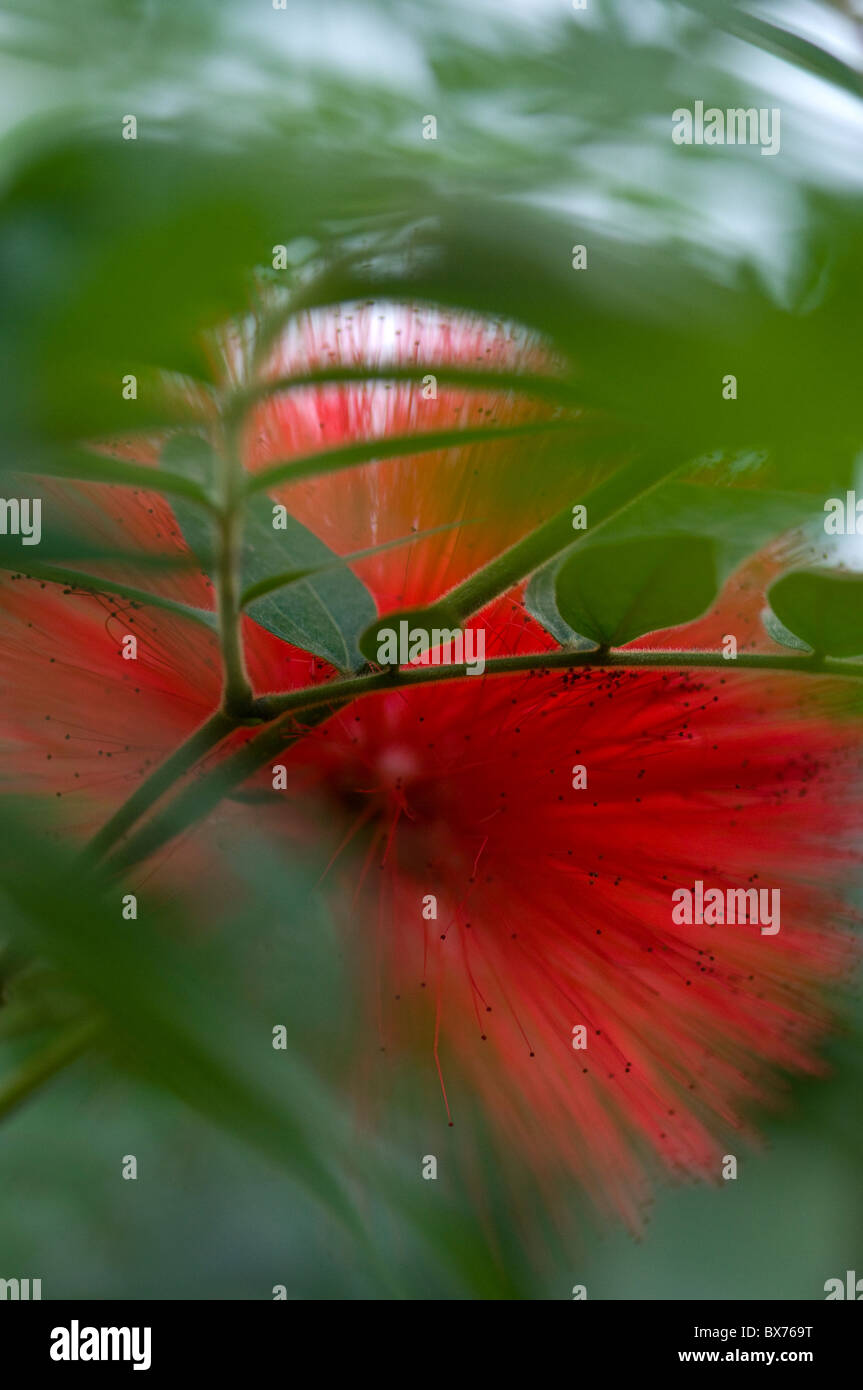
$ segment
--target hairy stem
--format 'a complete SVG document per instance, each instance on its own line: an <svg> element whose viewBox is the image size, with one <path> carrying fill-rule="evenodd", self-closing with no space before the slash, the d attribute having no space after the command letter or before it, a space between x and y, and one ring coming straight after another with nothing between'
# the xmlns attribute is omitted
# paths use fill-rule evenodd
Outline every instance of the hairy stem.
<svg viewBox="0 0 863 1390"><path fill-rule="evenodd" d="M489 659L485 662L484 675L491 676L525 672L539 673L576 667L615 668L739 668L751 670L788 671L863 679L863 664L844 660L778 653L743 653L732 659L724 657L720 651L675 649L574 651L562 650ZM263 697L263 702L271 712L294 714L337 701L341 703L384 689L399 689L443 681L473 678L467 663L391 670Z"/></svg>
<svg viewBox="0 0 863 1390"><path fill-rule="evenodd" d="M241 633L241 592L238 560L242 541L242 514L235 509L222 515L218 524L218 560L216 574L216 585L218 601L219 636L223 667L222 711L227 715L239 718L249 713L252 705L252 691L246 672Z"/></svg>
<svg viewBox="0 0 863 1390"><path fill-rule="evenodd" d="M258 734L193 786L186 787L172 803L135 835L111 861L115 869L125 868L152 854L192 822L205 818L223 799L305 733L310 726L324 722L348 702L386 690L399 690L445 681L474 679L466 664L390 670L352 677L263 698L261 703L278 716ZM573 651L566 650L490 659L485 665L485 677L532 672L538 674L578 667L605 669L675 668L682 670L698 668L785 671L863 679L863 664L828 658L817 662L807 655L765 654L742 654L730 661L718 651L661 650Z"/></svg>
<svg viewBox="0 0 863 1390"><path fill-rule="evenodd" d="M223 668L222 710L227 715L241 720L252 712L253 700L251 687L246 671L242 640L241 616L243 515L242 496L244 481L236 453L234 437L230 437L221 452L220 509L217 525L217 558L215 578L218 602L219 634Z"/></svg>
<svg viewBox="0 0 863 1390"><path fill-rule="evenodd" d="M155 770L100 829L87 846L86 854L97 859L106 854L126 833L145 812L151 808L172 785L195 765L199 759L216 746L238 726L237 721L217 710Z"/></svg>
<svg viewBox="0 0 863 1390"><path fill-rule="evenodd" d="M183 788L170 804L136 832L109 860L109 867L117 872L150 856L191 824L204 819L228 795L270 760L282 753L312 727L326 720L346 703L345 698L333 700L323 693L332 687L321 686L321 698L306 705L300 718L289 712L267 726L254 738L196 783ZM353 683L346 681L333 683L333 690ZM389 681L387 674L382 678L368 678Z"/></svg>
<svg viewBox="0 0 863 1390"><path fill-rule="evenodd" d="M567 549L587 532L573 532L572 508L568 506L453 589L439 601L459 621L479 611L488 603ZM678 463L670 464L664 454L648 454L640 457L620 468L578 500L586 506L590 535L633 502L654 489L685 465Z"/></svg>
<svg viewBox="0 0 863 1390"><path fill-rule="evenodd" d="M0 1089L0 1117L5 1117L26 1100L29 1096L83 1053L103 1031L103 1025L95 1020L90 1019L77 1023L56 1037L43 1049L27 1059L17 1072Z"/></svg>

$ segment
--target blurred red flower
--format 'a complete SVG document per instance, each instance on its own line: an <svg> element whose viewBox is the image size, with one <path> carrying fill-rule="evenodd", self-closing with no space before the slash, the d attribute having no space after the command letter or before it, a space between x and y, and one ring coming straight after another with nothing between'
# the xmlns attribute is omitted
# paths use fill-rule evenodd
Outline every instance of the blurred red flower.
<svg viewBox="0 0 863 1390"><path fill-rule="evenodd" d="M274 792L269 771L256 784L270 796L256 823L279 827L313 855L363 961L368 1030L356 1044L368 1086L399 1057L420 1057L439 1091L428 1123L469 1122L474 1111L499 1134L503 1149L545 1181L573 1179L635 1226L652 1177L660 1170L719 1179L722 1156L749 1127L752 1108L775 1097L783 1071L818 1071L817 1045L830 1023L826 989L851 963L853 915L842 889L857 861L859 736L844 715L836 681L733 671L723 673L591 669L481 678L371 696L341 710L285 751L288 791ZM18 788L59 796L70 833L89 834L217 704L220 682L216 637L174 615L20 579L3 585L6 774ZM523 486L542 469L543 458L515 443L367 465L279 490L278 499L340 554L452 522L470 523L375 556L355 566L383 610L431 601L572 495L572 476ZM424 414L412 387L350 384L285 392L258 407L247 434L246 467L373 435L512 416L517 407L443 388ZM271 375L305 363L369 361L369 342L383 360L412 361L422 340L424 359L518 364L531 350L484 327L393 318L406 345L373 342L377 318L367 308L342 321L311 319L269 362ZM169 506L159 495L71 485L54 493L90 536L161 552L184 545ZM700 879L716 887L778 886L782 895L782 930L769 937L753 926L674 926L671 893ZM244 636L250 676L257 694L327 679L329 670L245 618ZM714 613L662 642L718 645L725 630L753 644L765 570L758 560L728 588ZM488 657L553 648L516 591L481 614ZM150 581L161 592L207 608L213 601L207 580L173 575ZM128 630L139 636L137 663L120 659L120 637ZM586 767L587 787L573 787L574 766ZM583 1026L586 1048L572 1045Z"/></svg>

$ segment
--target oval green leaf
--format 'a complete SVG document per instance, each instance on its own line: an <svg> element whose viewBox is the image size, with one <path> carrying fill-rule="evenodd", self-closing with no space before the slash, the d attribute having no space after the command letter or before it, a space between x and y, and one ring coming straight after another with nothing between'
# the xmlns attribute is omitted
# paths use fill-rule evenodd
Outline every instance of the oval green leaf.
<svg viewBox="0 0 863 1390"><path fill-rule="evenodd" d="M559 569L555 586L558 611L566 623L578 633L603 646L622 646L651 632L689 622L704 612L712 603L718 588L715 546L711 540L697 536L659 536L577 548Z"/></svg>
<svg viewBox="0 0 863 1390"><path fill-rule="evenodd" d="M849 657L863 654L863 574L824 570L788 572L774 583L768 592L770 606L781 622L819 654L838 657Z"/></svg>
<svg viewBox="0 0 863 1390"><path fill-rule="evenodd" d="M400 610L383 615L370 624L359 638L359 647L366 659L380 666L395 666L407 664L410 659L407 654L413 645L416 656L433 645L434 631L451 633L462 631L458 615L444 605L435 605L425 608ZM391 650L395 658L390 661L387 650ZM423 635L426 639L420 646Z"/></svg>
<svg viewBox="0 0 863 1390"><path fill-rule="evenodd" d="M368 590L334 551L287 512L264 495L247 498L244 510L242 585L244 590L285 572L321 571L252 601L246 612L259 624L291 644L319 656L341 671L356 671L363 663L357 638L375 617L376 606ZM213 462L208 443L198 435L175 435L163 449L162 463L206 487L212 476ZM209 518L192 505L175 500L174 511L185 538L212 577L212 563L205 560L212 548Z"/></svg>
<svg viewBox="0 0 863 1390"><path fill-rule="evenodd" d="M565 555L544 566L532 576L525 591L524 600L526 609L561 646L578 650L587 650L595 647L596 643L578 633L567 624L559 613L556 596L556 578L566 559Z"/></svg>

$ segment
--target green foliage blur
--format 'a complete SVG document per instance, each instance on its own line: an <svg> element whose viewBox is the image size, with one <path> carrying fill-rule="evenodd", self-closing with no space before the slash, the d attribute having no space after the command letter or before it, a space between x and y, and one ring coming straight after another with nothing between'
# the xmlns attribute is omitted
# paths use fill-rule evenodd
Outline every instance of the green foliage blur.
<svg viewBox="0 0 863 1390"><path fill-rule="evenodd" d="M261 0L2 1L0 21L0 481L11 490L29 473L73 477L80 443L131 429L117 383L125 373L168 373L206 394L215 388L208 334L265 301L280 323L296 311L348 301L431 302L526 326L558 365L560 398L597 418L616 457L646 445L701 466L617 527L616 541L652 532L655 507L701 537L720 578L769 538L819 515L824 497L858 479L863 251L861 33L845 6L809 5L804 29L782 3L757 14L730 0L591 0L584 14L561 2L290 0L284 12ZM587 1283L591 1298L812 1298L862 1260L863 1018L846 998L826 1080L789 1083L786 1108L766 1121L767 1151L743 1157L744 1182L660 1193L643 1241L600 1225L578 1193L534 1243L509 1214L490 1141L478 1156L494 1240L454 1162L438 1183L418 1182L416 1154L427 1152L407 1100L388 1149L367 1137L343 1103L353 1041L349 959L304 868L265 842L224 846L225 862L244 891L213 908L205 943L188 929L195 903L157 901L133 932L117 921L116 887L74 858L39 809L2 806L0 1088L9 1112L0 1128L0 1276L42 1277L45 1298L269 1298L283 1284L289 1298L568 1298L573 1283ZM670 112L701 98L716 106L781 106L782 152L671 145ZM175 402L152 390L133 405L136 431L182 425ZM39 558L87 567L107 557L59 527ZM535 583L536 610L567 627L552 609L557 572ZM529 472L501 488L500 507L517 508L532 484ZM284 283L266 272L275 243L293 252ZM274 1052L260 1028L287 1025L288 1053ZM584 461L561 446L552 462L563 478ZM717 386L733 370L742 386L732 411ZM117 1180L123 1154L139 1156L139 1182ZM11 1101L46 1058L45 1087ZM590 274L572 271L572 245L589 245ZM419 138L425 114L437 115L438 141ZM126 114L137 116L137 142L120 138ZM69 1066L55 1075L47 1062L66 1046ZM356 631L371 618L358 589Z"/></svg>

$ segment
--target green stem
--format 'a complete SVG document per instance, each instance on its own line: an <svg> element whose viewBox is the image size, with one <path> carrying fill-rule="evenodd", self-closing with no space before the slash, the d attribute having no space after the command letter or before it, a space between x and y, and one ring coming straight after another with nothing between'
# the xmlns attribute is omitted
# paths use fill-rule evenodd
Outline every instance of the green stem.
<svg viewBox="0 0 863 1390"><path fill-rule="evenodd" d="M587 531L573 532L572 507L568 506L443 596L439 604L459 622L474 613L577 542ZM631 503L657 487L686 464L669 464L664 454L643 456L620 468L578 500L586 507L590 535Z"/></svg>
<svg viewBox="0 0 863 1390"><path fill-rule="evenodd" d="M400 690L444 681L477 679L466 664L387 670L261 698L261 704L278 717L261 732L192 786L185 788L166 810L143 827L111 861L115 869L126 868L158 850L189 823L207 816L221 800L300 737L311 725L323 722L350 701L386 690ZM816 667L809 656L790 656L783 654L742 654L730 661L717 651L666 650L558 651L490 659L485 665L485 677L521 673L543 674L551 671L581 667L602 669L653 668L732 668L842 676L863 680L863 664L827 658Z"/></svg>
<svg viewBox="0 0 863 1390"><path fill-rule="evenodd" d="M217 524L217 557L215 577L218 605L219 634L223 671L222 711L239 721L253 713L253 696L245 665L242 638L241 587L243 524L242 496L244 485L243 474L236 453L234 435L230 433L220 454L220 506Z"/></svg>
<svg viewBox="0 0 863 1390"><path fill-rule="evenodd" d="M216 746L238 726L237 722L218 710L186 740L137 788L127 800L100 829L87 846L86 854L96 859L101 858L174 783L194 766L199 759Z"/></svg>
<svg viewBox="0 0 863 1390"><path fill-rule="evenodd" d="M35 1091L83 1053L103 1031L103 1025L93 1019L77 1024L55 1038L48 1046L27 1059L17 1073L0 1088L0 1117L5 1117L20 1105Z"/></svg>
<svg viewBox="0 0 863 1390"><path fill-rule="evenodd" d="M156 801L204 755L242 724L259 718L246 672L241 633L241 561L243 522L241 498L243 482L232 437L225 441L219 455L220 471L220 504L215 517L217 613L223 684L221 708L212 715L153 772L102 827L87 847L86 854L99 858L108 852Z"/></svg>
<svg viewBox="0 0 863 1390"><path fill-rule="evenodd" d="M206 818L221 800L272 758L282 753L313 726L326 720L345 703L344 699L333 701L324 696L303 706L304 716L298 719L292 713L283 715L197 782L184 788L168 806L137 831L110 859L108 866L117 872L150 856L191 824ZM380 681L376 688L391 682L387 672L381 677L368 678ZM333 683L333 689L353 684L346 681Z"/></svg>
<svg viewBox="0 0 863 1390"><path fill-rule="evenodd" d="M825 657L816 663L809 655L790 656L783 653L743 653L732 659L725 658L719 650L652 649L576 651L565 650L488 659L482 672L486 677L524 672L540 673L577 667L616 668L735 668L844 676L863 680L863 664ZM270 712L294 714L337 701L343 703L383 689L399 689L450 680L475 679L466 663L390 670L262 697L262 702Z"/></svg>
<svg viewBox="0 0 863 1390"><path fill-rule="evenodd" d="M239 718L249 712L252 702L252 693L245 666L240 623L241 619L241 598L237 559L241 542L241 515L235 510L219 519L219 556L216 574L216 585L218 600L219 634L223 666L222 711Z"/></svg>

